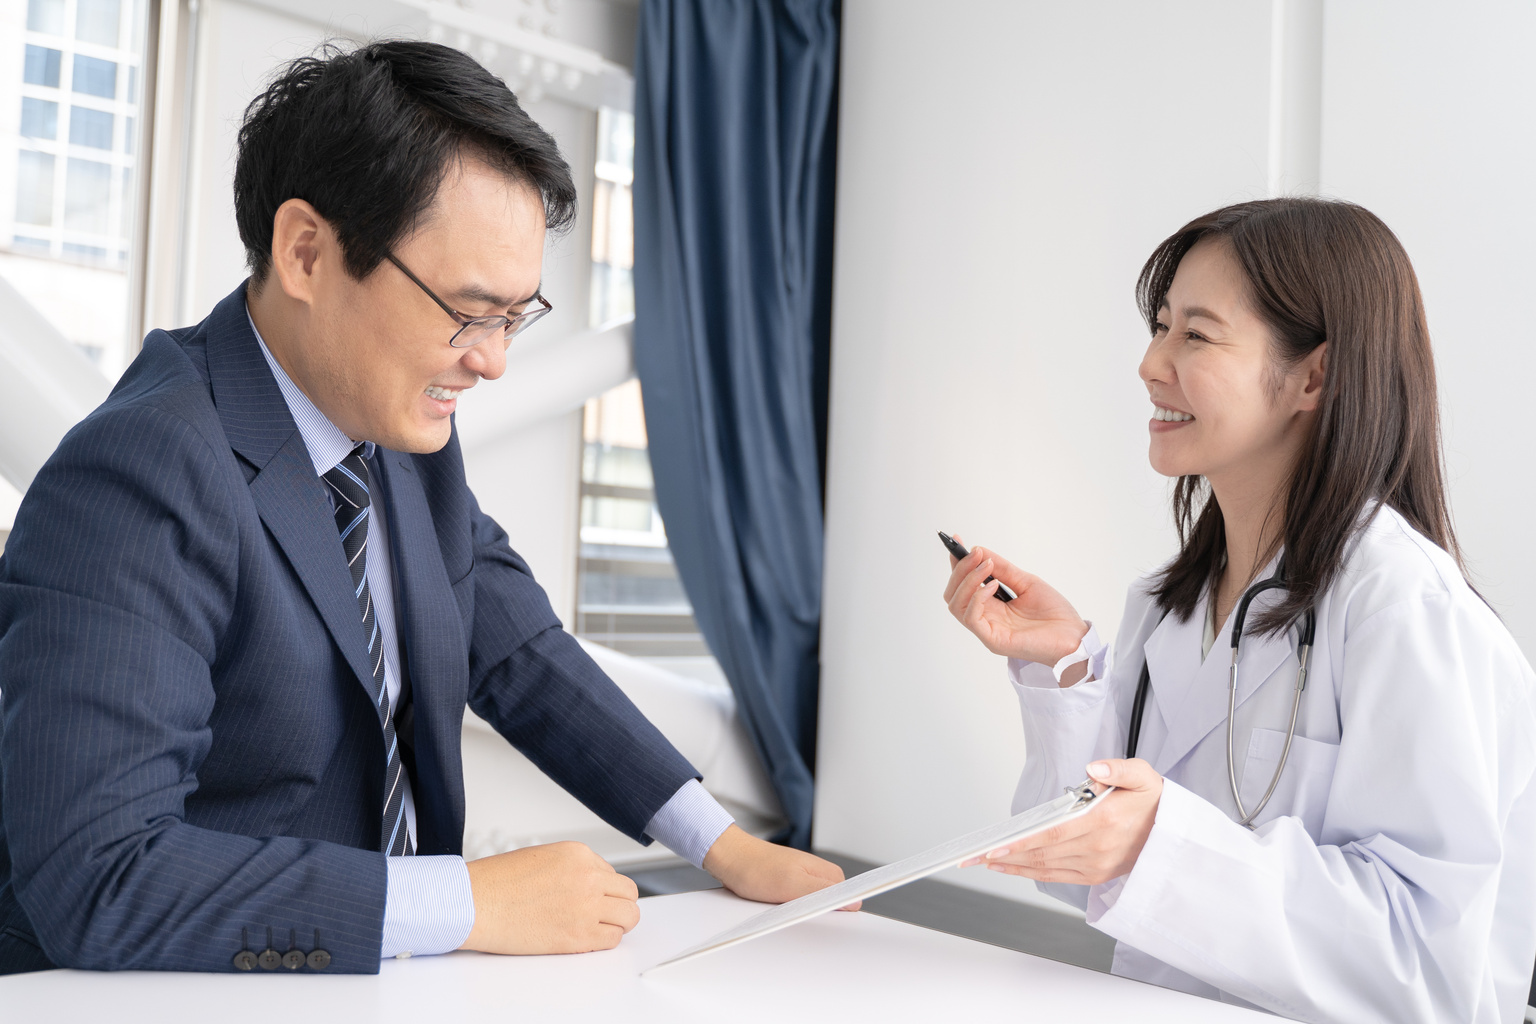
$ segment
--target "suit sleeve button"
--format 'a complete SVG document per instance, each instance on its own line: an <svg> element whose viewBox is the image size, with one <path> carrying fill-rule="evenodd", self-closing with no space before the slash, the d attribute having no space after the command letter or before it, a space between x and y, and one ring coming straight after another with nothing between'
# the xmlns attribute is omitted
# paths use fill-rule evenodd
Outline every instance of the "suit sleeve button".
<svg viewBox="0 0 1536 1024"><path fill-rule="evenodd" d="M265 970L270 971L274 970L281 965L282 957L275 949L267 948L260 953L257 958L257 962L260 967Z"/></svg>
<svg viewBox="0 0 1536 1024"><path fill-rule="evenodd" d="M331 956L326 950L320 949L316 949L308 954L306 961L309 967L314 970L324 970L331 964Z"/></svg>
<svg viewBox="0 0 1536 1024"><path fill-rule="evenodd" d="M257 966L257 957L250 949L243 949L234 956L232 963L235 969L242 971L251 971Z"/></svg>
<svg viewBox="0 0 1536 1024"><path fill-rule="evenodd" d="M304 953L296 949L290 949L282 955L282 965L289 970L295 970L303 966L306 962L306 957Z"/></svg>

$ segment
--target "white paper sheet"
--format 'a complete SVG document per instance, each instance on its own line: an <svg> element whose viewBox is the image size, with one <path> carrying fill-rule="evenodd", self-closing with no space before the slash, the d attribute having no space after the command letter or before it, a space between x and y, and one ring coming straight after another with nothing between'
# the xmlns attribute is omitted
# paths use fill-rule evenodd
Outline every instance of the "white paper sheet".
<svg viewBox="0 0 1536 1024"><path fill-rule="evenodd" d="M792 925L905 885L1086 813L1111 789L1094 796L1086 784L1059 798L897 862L875 868L837 884L770 909L642 971L642 975L659 968L688 960Z"/></svg>

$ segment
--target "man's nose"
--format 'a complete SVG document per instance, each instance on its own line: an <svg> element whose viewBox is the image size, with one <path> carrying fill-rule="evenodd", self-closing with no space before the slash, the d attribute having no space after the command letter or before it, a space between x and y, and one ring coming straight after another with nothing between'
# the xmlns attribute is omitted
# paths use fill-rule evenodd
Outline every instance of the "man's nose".
<svg viewBox="0 0 1536 1024"><path fill-rule="evenodd" d="M506 362L506 342L498 333L467 350L461 360L461 364L484 380L495 380L504 374Z"/></svg>

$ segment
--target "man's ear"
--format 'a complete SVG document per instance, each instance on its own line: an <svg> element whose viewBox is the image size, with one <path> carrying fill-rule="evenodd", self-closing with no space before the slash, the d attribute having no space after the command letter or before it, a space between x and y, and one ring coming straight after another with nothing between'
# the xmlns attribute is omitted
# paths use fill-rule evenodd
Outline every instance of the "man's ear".
<svg viewBox="0 0 1536 1024"><path fill-rule="evenodd" d="M326 220L306 200L291 198L283 203L274 214L271 269L284 293L294 300L309 304L314 300L317 265L340 257L334 233Z"/></svg>
<svg viewBox="0 0 1536 1024"><path fill-rule="evenodd" d="M1297 372L1305 376L1298 411L1309 412L1315 411L1320 403L1325 381L1328 343L1325 341L1314 348L1303 361Z"/></svg>

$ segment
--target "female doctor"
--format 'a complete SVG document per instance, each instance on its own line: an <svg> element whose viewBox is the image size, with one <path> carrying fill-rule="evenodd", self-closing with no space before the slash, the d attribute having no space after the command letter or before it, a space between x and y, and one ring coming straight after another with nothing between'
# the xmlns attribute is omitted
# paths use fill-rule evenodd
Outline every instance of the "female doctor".
<svg viewBox="0 0 1536 1024"><path fill-rule="evenodd" d="M1139 370L1151 398L1150 462L1176 481L1172 507L1182 546L1164 569L1132 585L1114 648L1049 584L980 547L956 564L944 595L952 613L1007 664L1022 710L1028 752L1014 810L1052 799L1087 775L1116 790L1085 816L986 856L986 867L1036 880L1117 941L1113 972L1307 1021L1521 1021L1536 952L1536 679L1506 628L1465 579L1444 491L1432 354L1416 278L1400 242L1378 218L1356 205L1311 199L1281 199L1230 206L1193 221L1160 245L1143 268L1136 294L1153 336ZM1001 583L1018 595L1007 603L994 597Z"/></svg>

